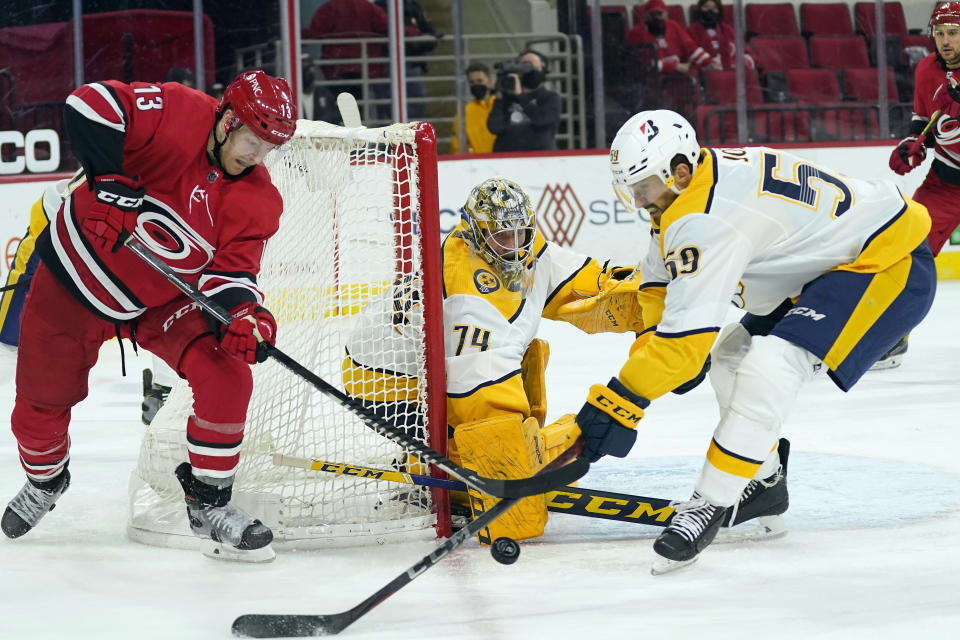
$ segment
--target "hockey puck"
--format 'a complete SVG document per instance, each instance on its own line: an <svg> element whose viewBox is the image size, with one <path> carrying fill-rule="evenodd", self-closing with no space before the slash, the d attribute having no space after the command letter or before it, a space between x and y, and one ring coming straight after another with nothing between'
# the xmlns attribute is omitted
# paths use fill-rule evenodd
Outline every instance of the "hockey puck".
<svg viewBox="0 0 960 640"><path fill-rule="evenodd" d="M496 561L501 564L508 565L515 563L519 557L520 553L520 548L518 543L510 537L500 537L495 540L491 546L491 554Z"/></svg>

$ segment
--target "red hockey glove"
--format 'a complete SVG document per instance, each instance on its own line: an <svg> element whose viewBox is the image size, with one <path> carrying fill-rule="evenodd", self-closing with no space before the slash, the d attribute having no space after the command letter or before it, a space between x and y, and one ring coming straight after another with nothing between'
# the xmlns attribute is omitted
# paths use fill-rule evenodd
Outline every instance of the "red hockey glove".
<svg viewBox="0 0 960 640"><path fill-rule="evenodd" d="M915 135L911 135L903 139L893 151L890 157L889 165L892 170L899 175L904 175L920 164L925 159L926 149L922 139Z"/></svg>
<svg viewBox="0 0 960 640"><path fill-rule="evenodd" d="M222 332L220 339L220 347L230 355L234 357L252 364L265 361L267 357L267 352L262 343L274 345L276 341L277 325L271 313L263 307L248 302L240 305L231 311L234 319Z"/></svg>
<svg viewBox="0 0 960 640"><path fill-rule="evenodd" d="M111 252L116 252L130 233L135 229L138 215L146 190L138 186L136 182L122 175L112 174L98 177L94 187L96 202L89 207L82 225L92 243L102 249L110 248Z"/></svg>

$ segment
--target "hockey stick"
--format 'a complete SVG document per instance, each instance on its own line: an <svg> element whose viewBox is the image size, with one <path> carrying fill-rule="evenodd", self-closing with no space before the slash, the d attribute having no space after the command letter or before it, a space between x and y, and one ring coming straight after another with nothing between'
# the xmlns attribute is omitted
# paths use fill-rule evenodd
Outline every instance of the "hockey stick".
<svg viewBox="0 0 960 640"><path fill-rule="evenodd" d="M414 439L368 408L360 401L349 396L318 376L276 347L267 343L261 343L269 356L325 394L335 399L343 406L354 412L367 427L397 443L406 450L416 453L421 460L432 464L481 492L499 498L513 497L518 498L543 493L555 487L571 483L583 476L589 470L589 462L578 456L571 462L548 473L540 473L530 478L507 480L484 477L453 462L425 444ZM228 311L184 279L133 236L129 236L124 243L127 247L219 322L229 325L234 318Z"/></svg>
<svg viewBox="0 0 960 640"><path fill-rule="evenodd" d="M351 128L362 127L362 122L358 106L355 98L352 94L345 92L338 94L336 102L343 122L344 127Z"/></svg>
<svg viewBox="0 0 960 640"><path fill-rule="evenodd" d="M588 488L567 486L548 491L546 495L548 511L660 527L666 527L672 519L674 510L666 499L597 490ZM387 481L452 490L466 491L467 487L463 482L393 470L379 469L365 466L273 454L274 465L314 470L353 477L359 479Z"/></svg>
<svg viewBox="0 0 960 640"><path fill-rule="evenodd" d="M262 638L326 636L337 634L418 577L499 517L517 502L518 498L508 498L500 501L455 533L432 552L425 556L372 595L354 607L341 613L325 615L269 614L247 614L239 616L233 623L232 630L235 636ZM582 444L578 441L544 468L539 474L550 473L580 453Z"/></svg>

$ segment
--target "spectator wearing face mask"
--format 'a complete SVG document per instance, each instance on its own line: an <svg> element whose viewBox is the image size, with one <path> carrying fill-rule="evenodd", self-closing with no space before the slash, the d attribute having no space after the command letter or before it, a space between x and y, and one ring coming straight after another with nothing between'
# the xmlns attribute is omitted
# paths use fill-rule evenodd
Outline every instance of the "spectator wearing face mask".
<svg viewBox="0 0 960 640"><path fill-rule="evenodd" d="M502 88L499 78L497 82L497 94L487 121L488 130L497 136L493 148L494 152L511 151L556 150L556 135L561 112L561 102L558 94L546 88L543 84L547 71L546 57L534 50L526 50L516 58L516 63L527 63L530 67L521 75L514 73L506 75Z"/></svg>
<svg viewBox="0 0 960 640"><path fill-rule="evenodd" d="M493 93L494 81L490 69L486 64L480 62L470 63L466 70L470 91L472 98L464 107L465 132L467 145L466 153L492 153L496 137L487 127L487 121L495 99ZM459 115L454 118L452 130L451 153L460 153L458 131L459 133Z"/></svg>
<svg viewBox="0 0 960 640"><path fill-rule="evenodd" d="M648 0L645 6L644 21L631 29L627 37L628 43L653 43L657 47L659 56L658 69L664 73L692 73L702 70L721 70L721 61L695 42L680 24L667 18L666 6L663 0Z"/></svg>
<svg viewBox="0 0 960 640"><path fill-rule="evenodd" d="M695 43L708 53L715 59L720 59L723 70L731 70L735 67L736 49L734 30L732 25L723 21L723 11L722 0L698 0L697 21L692 23L688 28L688 33ZM744 51L744 63L747 68L755 68L755 63L746 45Z"/></svg>

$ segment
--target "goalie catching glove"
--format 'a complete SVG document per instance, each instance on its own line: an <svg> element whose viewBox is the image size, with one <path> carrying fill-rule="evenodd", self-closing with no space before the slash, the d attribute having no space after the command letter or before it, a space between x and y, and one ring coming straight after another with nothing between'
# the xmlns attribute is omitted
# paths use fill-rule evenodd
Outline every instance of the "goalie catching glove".
<svg viewBox="0 0 960 640"><path fill-rule="evenodd" d="M128 177L117 174L99 176L93 188L96 196L96 203L90 206L83 222L83 227L92 243L102 249L109 249L114 253L122 246L125 239L135 230L140 209L146 190Z"/></svg>
<svg viewBox="0 0 960 640"><path fill-rule="evenodd" d="M588 297L561 305L557 310L557 319L569 322L589 334L608 332L621 333L631 331L640 333L644 328L637 294L641 281L637 267L608 267L604 266L597 279L597 293ZM581 293L575 286L574 293Z"/></svg>
<svg viewBox="0 0 960 640"><path fill-rule="evenodd" d="M650 401L628 390L615 376L606 386L598 384L591 386L587 400L576 417L576 422L586 443L581 456L590 462L595 462L605 455L625 457L636 441L636 427Z"/></svg>
<svg viewBox="0 0 960 640"><path fill-rule="evenodd" d="M246 302L234 308L230 313L235 317L227 327L219 323L214 329L222 349L231 356L252 364L265 361L268 356L264 344L275 345L277 328L276 322L271 313L263 307L250 302Z"/></svg>

